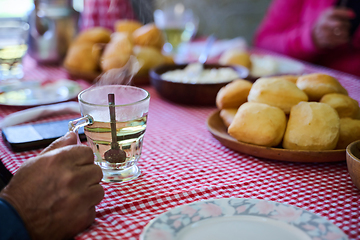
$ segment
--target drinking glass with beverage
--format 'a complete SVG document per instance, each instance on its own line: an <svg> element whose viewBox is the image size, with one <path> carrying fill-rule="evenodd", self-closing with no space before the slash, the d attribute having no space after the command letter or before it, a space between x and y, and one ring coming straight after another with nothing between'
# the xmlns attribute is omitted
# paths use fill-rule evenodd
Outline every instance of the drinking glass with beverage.
<svg viewBox="0 0 360 240"><path fill-rule="evenodd" d="M79 127L84 127L84 132L87 138L88 144L92 149L95 157L95 163L101 167L103 172L103 181L108 182L119 182L128 181L137 178L141 173L137 163L141 156L144 135L146 130L150 96L146 90L134 86L118 85L107 85L103 86L92 87L81 92L78 96L82 117L73 121L69 122L69 131L76 131Z"/></svg>
<svg viewBox="0 0 360 240"><path fill-rule="evenodd" d="M22 59L26 52L28 47L27 44L28 36L29 24L21 20L1 19L0 22L0 81L7 80L17 80L22 79L24 74L22 68Z"/></svg>
<svg viewBox="0 0 360 240"><path fill-rule="evenodd" d="M190 41L196 34L198 27L199 21L191 9L185 9L184 4L179 3L174 6L168 7L167 6L164 10L158 9L154 11L154 21L156 25L163 33L165 37L166 41L163 50L167 53L172 54L176 54L178 48L180 44Z"/></svg>

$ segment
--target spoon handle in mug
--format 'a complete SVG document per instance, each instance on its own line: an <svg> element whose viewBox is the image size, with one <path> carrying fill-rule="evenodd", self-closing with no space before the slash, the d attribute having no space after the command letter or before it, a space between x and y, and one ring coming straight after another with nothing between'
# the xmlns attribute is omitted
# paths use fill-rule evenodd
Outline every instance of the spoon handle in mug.
<svg viewBox="0 0 360 240"><path fill-rule="evenodd" d="M108 94L108 99L110 116L111 134L112 139L111 148L112 149L119 149L119 146L117 142L116 124L115 111L115 98L113 93L109 93L111 94Z"/></svg>

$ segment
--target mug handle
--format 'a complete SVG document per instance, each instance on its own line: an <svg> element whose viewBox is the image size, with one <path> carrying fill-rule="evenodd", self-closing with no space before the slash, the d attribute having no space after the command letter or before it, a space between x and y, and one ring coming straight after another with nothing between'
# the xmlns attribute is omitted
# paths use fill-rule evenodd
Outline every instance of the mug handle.
<svg viewBox="0 0 360 240"><path fill-rule="evenodd" d="M82 127L93 124L94 120L93 119L90 115L85 115L85 116L74 120L69 122L68 126L69 130L70 131L75 132L77 136L77 143L78 145L82 143L81 142L78 134L78 130L81 126Z"/></svg>

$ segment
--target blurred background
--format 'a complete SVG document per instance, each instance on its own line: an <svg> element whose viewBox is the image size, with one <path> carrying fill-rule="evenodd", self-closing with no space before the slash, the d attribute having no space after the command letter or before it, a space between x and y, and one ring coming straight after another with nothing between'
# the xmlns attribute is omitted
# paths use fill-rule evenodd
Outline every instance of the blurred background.
<svg viewBox="0 0 360 240"><path fill-rule="evenodd" d="M200 0L195 1L191 0L130 0L137 18L144 23L153 22L153 11L159 8L163 8L167 5L178 3L182 3L187 8L191 8L199 18L199 27L197 36L207 36L211 34L216 33L217 38L222 39L227 39L242 36L250 46L254 33L263 17L265 12L269 5L270 0ZM0 0L0 18L21 18L26 17L28 13L33 7L34 0ZM73 0L74 9L80 12L83 10L84 0Z"/></svg>
<svg viewBox="0 0 360 240"><path fill-rule="evenodd" d="M0 0L0 17L3 18L10 18L8 17L15 18L22 18L26 16L28 11L32 8L33 2L33 0Z"/></svg>
<svg viewBox="0 0 360 240"><path fill-rule="evenodd" d="M182 2L186 8L191 8L199 18L199 23L198 36L207 36L214 33L218 39L227 39L242 36L250 46L251 44L253 36L269 5L270 0L195 0L184 0L180 1L174 0L154 0L154 4L155 8L161 8L165 6L163 5ZM142 0L134 0L138 2Z"/></svg>

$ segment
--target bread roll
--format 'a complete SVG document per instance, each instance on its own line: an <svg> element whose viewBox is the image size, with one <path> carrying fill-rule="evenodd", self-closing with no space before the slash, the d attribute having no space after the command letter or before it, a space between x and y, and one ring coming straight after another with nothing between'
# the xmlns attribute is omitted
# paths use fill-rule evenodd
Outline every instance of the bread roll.
<svg viewBox="0 0 360 240"><path fill-rule="evenodd" d="M346 149L347 146L351 143L357 140L360 140L360 119L343 118L341 119L340 120L340 132L339 139L337 143L336 149Z"/></svg>
<svg viewBox="0 0 360 240"><path fill-rule="evenodd" d="M112 35L111 40L106 46L104 51L102 55L101 63L101 67L103 71L106 71L110 69L124 67L127 62L132 54L133 48L133 43L131 37L128 33L123 33L117 32Z"/></svg>
<svg viewBox="0 0 360 240"><path fill-rule="evenodd" d="M245 67L249 69L251 68L251 62L249 53L245 50L235 49L230 49L221 54L219 61L219 64L224 65L240 65Z"/></svg>
<svg viewBox="0 0 360 240"><path fill-rule="evenodd" d="M136 74L139 75L147 75L150 69L166 63L166 58L162 55L160 50L156 48L152 47L140 46L135 46L133 49L134 54L140 64L140 68L138 73Z"/></svg>
<svg viewBox="0 0 360 240"><path fill-rule="evenodd" d="M297 80L299 77L300 76L294 75L283 75L279 76L279 77L289 81L295 84L296 84Z"/></svg>
<svg viewBox="0 0 360 240"><path fill-rule="evenodd" d="M164 42L164 38L161 31L156 27L154 23L149 23L135 30L132 35L134 40L135 45L146 46L153 47L157 48L161 50L163 46Z"/></svg>
<svg viewBox="0 0 360 240"><path fill-rule="evenodd" d="M251 57L252 66L250 70L251 74L251 76L256 78L268 76L275 76L280 70L279 62L273 57L269 55L268 55L251 54L250 59Z"/></svg>
<svg viewBox="0 0 360 240"><path fill-rule="evenodd" d="M85 72L95 72L99 70L99 61L101 53L100 49L95 45L97 44L89 43L77 43L71 45L68 50L66 56L64 60L64 66L69 69L76 71Z"/></svg>
<svg viewBox="0 0 360 240"><path fill-rule="evenodd" d="M217 94L216 100L216 104L219 109L230 108L236 108L236 109L242 104L247 101L247 98L250 90L252 86L252 83L246 80L240 79L233 81L225 86L221 88Z"/></svg>
<svg viewBox="0 0 360 240"><path fill-rule="evenodd" d="M272 146L277 146L281 142L286 126L286 116L284 112L279 108L270 106L266 104L261 103L247 102L240 106L233 120L228 129L228 133L232 136L239 141L258 145L271 147Z"/></svg>
<svg viewBox="0 0 360 240"><path fill-rule="evenodd" d="M338 113L340 118L350 117L351 118L355 118L359 110L359 105L357 101L346 95L337 93L332 93L324 95L321 99L320 102L325 103L329 105L335 109Z"/></svg>
<svg viewBox="0 0 360 240"><path fill-rule="evenodd" d="M296 84L298 88L304 91L308 96L310 101L319 101L325 94L332 93L341 93L347 95L348 95L348 93L346 89L339 83L337 79L331 76L325 74L317 73L313 73L315 74L311 74L300 76L298 79Z"/></svg>
<svg viewBox="0 0 360 240"><path fill-rule="evenodd" d="M105 72L112 69L124 67L129 60L130 58L130 56L124 55L120 55L116 56L113 56L102 59L101 64L101 69Z"/></svg>
<svg viewBox="0 0 360 240"><path fill-rule="evenodd" d="M233 120L236 114L238 109L237 108L235 109L222 109L220 112L220 116L223 121L225 126L228 127L229 127Z"/></svg>
<svg viewBox="0 0 360 240"><path fill-rule="evenodd" d="M291 109L290 115L283 141L283 147L287 149L302 150L331 150L335 148L339 137L340 121L339 117L336 111L331 107L328 104L315 102L301 102Z"/></svg>
<svg viewBox="0 0 360 240"><path fill-rule="evenodd" d="M355 116L354 119L360 119L360 108L359 110Z"/></svg>
<svg viewBox="0 0 360 240"><path fill-rule="evenodd" d="M93 27L95 28L90 28L79 33L80 34L76 37L74 42L77 43L85 43L83 42L90 43L107 43L110 41L112 32L110 30L103 27Z"/></svg>
<svg viewBox="0 0 360 240"><path fill-rule="evenodd" d="M165 60L165 64L170 64L168 65L175 64L175 62L173 56L169 55L164 55Z"/></svg>
<svg viewBox="0 0 360 240"><path fill-rule="evenodd" d="M117 32L126 32L132 34L134 31L143 26L139 21L126 19L120 19L122 20L117 20L114 25L114 30Z"/></svg>
<svg viewBox="0 0 360 240"><path fill-rule="evenodd" d="M272 106L278 107L284 111L287 115L290 111L291 107L297 104L302 101L308 101L307 95L302 91L293 83L280 77L270 77L266 78L264 77L258 79L253 85L249 93L248 100L250 102L255 102L268 104Z"/></svg>

